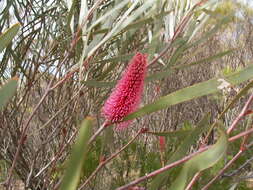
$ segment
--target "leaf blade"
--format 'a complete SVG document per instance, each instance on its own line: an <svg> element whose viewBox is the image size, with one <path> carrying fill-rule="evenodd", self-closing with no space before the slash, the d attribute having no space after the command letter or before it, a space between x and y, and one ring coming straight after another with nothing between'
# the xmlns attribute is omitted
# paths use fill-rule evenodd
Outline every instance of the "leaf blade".
<svg viewBox="0 0 253 190"><path fill-rule="evenodd" d="M178 160L184 156L192 145L193 144L196 142L199 137L199 135L207 131L209 127L207 124L210 118L210 114L206 114L202 119L197 125L194 130L193 130L190 132L179 146L175 152L170 156L170 158L166 164L169 164L174 162ZM162 185L164 181L168 178L171 171L167 171L155 177L150 186L150 190L155 190Z"/></svg>
<svg viewBox="0 0 253 190"><path fill-rule="evenodd" d="M122 120L124 121L129 120L160 110L168 107L174 105L197 98L202 96L211 94L220 91L219 87L220 87L221 83L218 78L214 78L207 81L199 83L179 90L167 95L162 97L154 102L150 104L146 105L135 112L132 113L127 116ZM250 79L253 77L253 65L250 65L242 70L226 76L222 78L227 81L232 85L235 85L241 83Z"/></svg>
<svg viewBox="0 0 253 190"><path fill-rule="evenodd" d="M10 79L5 85L2 86L4 87L0 88L0 110L5 106L10 99L15 93L17 88L18 82L18 78L14 78Z"/></svg>
<svg viewBox="0 0 253 190"><path fill-rule="evenodd" d="M21 24L19 23L17 23L13 25L2 34L0 36L0 52L2 52L9 44L12 40L19 30L19 29L21 26Z"/></svg>
<svg viewBox="0 0 253 190"><path fill-rule="evenodd" d="M62 183L60 187L60 190L75 190L78 184L81 173L81 170L84 163L84 159L87 152L88 146L88 142L91 135L91 130L93 118L89 117L87 117L83 122L81 125L80 131L75 144L74 145L72 149L69 162L66 171L65 175L64 175Z"/></svg>
<svg viewBox="0 0 253 190"><path fill-rule="evenodd" d="M208 150L197 155L190 160L185 163L179 175L172 185L170 189L177 190L183 190L189 181L195 174L213 166L214 165L226 154L226 152L228 145L228 138L224 130L223 130L219 128L220 136L220 137L216 143L216 144L212 145Z"/></svg>

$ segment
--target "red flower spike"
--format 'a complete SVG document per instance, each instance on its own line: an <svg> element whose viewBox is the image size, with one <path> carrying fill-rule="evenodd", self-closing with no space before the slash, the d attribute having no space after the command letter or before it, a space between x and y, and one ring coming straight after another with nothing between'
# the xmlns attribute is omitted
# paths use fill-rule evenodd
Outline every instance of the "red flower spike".
<svg viewBox="0 0 253 190"><path fill-rule="evenodd" d="M137 53L132 59L129 64L126 70L123 74L121 79L118 82L116 86L110 96L105 103L102 109L102 113L105 118L111 122L118 122L116 129L119 130L126 128L130 123L131 121L120 122L125 116L137 110L140 103L144 85L144 81L147 69L147 58L145 54Z"/></svg>

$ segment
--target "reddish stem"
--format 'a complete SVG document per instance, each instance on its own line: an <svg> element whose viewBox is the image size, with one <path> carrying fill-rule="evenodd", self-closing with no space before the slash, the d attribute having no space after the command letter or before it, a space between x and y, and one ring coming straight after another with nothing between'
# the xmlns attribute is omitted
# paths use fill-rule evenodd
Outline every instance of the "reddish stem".
<svg viewBox="0 0 253 190"><path fill-rule="evenodd" d="M239 122L245 115L246 111L247 112L250 105L253 100L253 93L252 93L247 101L244 106L241 112L233 122L232 124L227 131L227 134L230 134L231 132L236 126Z"/></svg>

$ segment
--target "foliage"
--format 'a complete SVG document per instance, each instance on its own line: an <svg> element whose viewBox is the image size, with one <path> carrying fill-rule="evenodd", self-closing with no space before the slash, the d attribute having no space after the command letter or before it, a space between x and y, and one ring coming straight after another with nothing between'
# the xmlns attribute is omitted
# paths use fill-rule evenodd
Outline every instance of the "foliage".
<svg viewBox="0 0 253 190"><path fill-rule="evenodd" d="M251 62L253 57L252 42L252 9L248 6L228 0L219 1L215 0L148 0L144 1L138 0L83 0L63 1L59 0L31 1L0 1L0 119L0 169L4 171L0 178L5 186L10 189L16 181L21 181L26 188L35 189L127 189L127 185L152 189L185 189L189 184L194 189L205 189L211 180L213 185L207 188L213 189L236 188L246 189L250 186L247 178L252 167L249 163L252 158L251 139L244 133L251 130L252 123L251 94L253 71ZM127 65L136 52L148 54L148 69L142 103L137 111L126 116L124 120L137 120L125 130L118 131L101 116L101 108ZM166 142L165 151L159 148L159 136L164 136ZM94 121L88 118L80 125L81 121L89 115Z"/></svg>

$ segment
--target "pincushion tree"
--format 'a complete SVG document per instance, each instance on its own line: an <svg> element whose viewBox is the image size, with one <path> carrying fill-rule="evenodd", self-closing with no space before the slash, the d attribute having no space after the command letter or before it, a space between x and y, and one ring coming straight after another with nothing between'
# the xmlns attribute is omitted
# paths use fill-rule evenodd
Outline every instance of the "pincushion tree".
<svg viewBox="0 0 253 190"><path fill-rule="evenodd" d="M8 189L12 189L18 179L26 188L37 189L169 189L206 189L210 188L221 189L233 187L246 188L245 180L251 167L247 165L252 156L250 148L252 143L249 137L252 132L251 103L253 98L251 94L253 70L251 60L253 56L250 43L252 26L250 8L229 1L199 0L176 0L172 1L162 0L133 1L125 0L108 0L88 1L84 0L62 1L58 0L29 2L31 1L1 1L0 22L0 62L0 110L0 150L1 184ZM240 182L233 180L233 176L242 177ZM242 13L239 17L236 11L239 7ZM238 31L240 24L246 26ZM246 35L240 35L242 29Z"/></svg>

